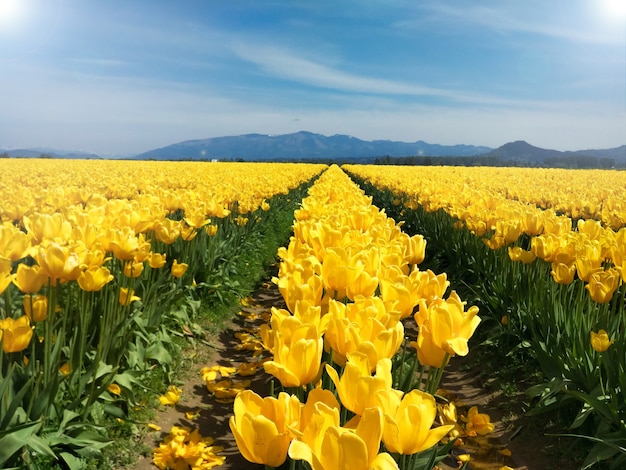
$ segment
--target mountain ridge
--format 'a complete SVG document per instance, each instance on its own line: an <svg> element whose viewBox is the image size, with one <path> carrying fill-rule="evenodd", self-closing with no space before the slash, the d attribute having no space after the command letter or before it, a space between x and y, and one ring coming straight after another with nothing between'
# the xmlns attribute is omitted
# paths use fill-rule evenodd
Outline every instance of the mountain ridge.
<svg viewBox="0 0 626 470"><path fill-rule="evenodd" d="M113 158L168 160L210 160L291 161L340 159L367 162L372 162L379 157L405 157L409 156L438 157L476 157L485 159L494 158L513 164L543 165L561 165L586 159L597 159L605 168L614 164L626 167L626 145L608 149L591 149L572 151L562 151L537 147L522 140L509 142L497 148L462 144L454 145L431 144L421 140L414 142L403 142L388 140L377 140L367 141L348 135L338 134L327 136L306 131L301 131L289 134L272 135L255 133L188 140L134 155L117 156ZM6 149L0 148L0 156L34 158L44 155L53 158L105 159L114 157L108 155L99 155L89 152L43 148Z"/></svg>
<svg viewBox="0 0 626 470"><path fill-rule="evenodd" d="M372 158L380 156L430 155L451 156L469 156L491 151L491 147L466 145L456 145L448 146L436 144L429 144L423 141L411 142L402 142L387 140L365 141L352 136L339 134L327 136L306 131L300 131L295 133L278 135L248 134L236 136L226 136L185 141L145 152L134 157L136 159L234 159L259 160L357 158Z"/></svg>

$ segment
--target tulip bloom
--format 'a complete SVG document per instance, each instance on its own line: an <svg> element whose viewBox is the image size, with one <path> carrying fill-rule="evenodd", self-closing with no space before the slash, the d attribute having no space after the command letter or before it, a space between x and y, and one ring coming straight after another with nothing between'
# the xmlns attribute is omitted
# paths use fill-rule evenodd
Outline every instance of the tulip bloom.
<svg viewBox="0 0 626 470"><path fill-rule="evenodd" d="M520 261L526 264L530 264L536 259L536 255L531 251L527 251L518 246L514 247L509 247L508 252L509 256L512 261Z"/></svg>
<svg viewBox="0 0 626 470"><path fill-rule="evenodd" d="M179 400L183 390L173 385L171 385L168 390L165 394L159 397L159 401L161 405L175 405Z"/></svg>
<svg viewBox="0 0 626 470"><path fill-rule="evenodd" d="M289 427L297 428L300 417L300 409L301 405L296 396L291 396L284 392L279 393L278 397L261 397L252 391L246 390L237 395L234 404L234 416L230 417L229 424L240 452L248 461L273 467L278 467L286 460L288 448L292 438Z"/></svg>
<svg viewBox="0 0 626 470"><path fill-rule="evenodd" d="M154 253L150 253L150 255L148 258L148 263L150 267L154 269L158 269L164 266L166 262L166 254Z"/></svg>
<svg viewBox="0 0 626 470"><path fill-rule="evenodd" d="M489 415L478 413L478 408L475 405L468 410L468 416L461 419L466 422L466 434L469 436L474 436L479 435L483 436L490 433L494 430L494 424L491 423Z"/></svg>
<svg viewBox="0 0 626 470"><path fill-rule="evenodd" d="M36 265L30 266L20 263L17 268L16 276L13 280L13 282L22 293L31 294L38 292L46 281L48 277L41 267Z"/></svg>
<svg viewBox="0 0 626 470"><path fill-rule="evenodd" d="M317 433L308 433L313 437L308 439L306 435L293 441L289 449L289 456L293 459L307 461L311 466L312 470L364 470L375 469L382 470L399 468L389 453L378 453L383 429L383 420L381 410L377 408L370 408L365 411L356 428L351 430L326 422Z"/></svg>
<svg viewBox="0 0 626 470"><path fill-rule="evenodd" d="M215 439L208 437L202 437L197 429L192 431L190 428L174 426L159 447L153 450L153 462L160 470L171 469L208 469L222 465L227 457L221 456L217 456L216 453L223 451L223 447L213 445Z"/></svg>
<svg viewBox="0 0 626 470"><path fill-rule="evenodd" d="M414 316L419 327L418 344L420 335L424 335L427 330L434 345L442 349L450 355L466 356L469 351L467 343L480 323L480 317L478 317L478 307L474 306L465 311L465 302L462 302L457 293L453 291L447 299L436 299L427 307L425 302L421 302L419 311ZM427 364L436 367L441 367L441 364Z"/></svg>
<svg viewBox="0 0 626 470"><path fill-rule="evenodd" d="M606 351L609 347L615 340L610 340L608 334L605 330L601 329L597 333L592 331L590 334L590 342L593 349L597 352L602 352Z"/></svg>
<svg viewBox="0 0 626 470"><path fill-rule="evenodd" d="M354 256L350 256L349 252L345 248L336 247L326 249L322 266L322 278L327 289L331 289L337 292L345 294L347 288L360 274L364 267L358 262L358 257Z"/></svg>
<svg viewBox="0 0 626 470"><path fill-rule="evenodd" d="M576 271L576 266L557 262L553 262L552 267L551 274L555 282L562 284L569 284L573 282Z"/></svg>
<svg viewBox="0 0 626 470"><path fill-rule="evenodd" d="M266 372L278 378L284 387L296 387L313 382L320 375L321 359L323 348L323 340L316 326L311 324L302 324L297 318L284 320L280 325L280 330L273 331L273 359L264 363L263 366Z"/></svg>
<svg viewBox="0 0 626 470"><path fill-rule="evenodd" d="M612 268L611 269L600 271L591 275L589 281L585 287L594 301L598 303L606 303L611 300L615 291L619 285L620 279L619 273L616 269Z"/></svg>
<svg viewBox="0 0 626 470"><path fill-rule="evenodd" d="M171 272L174 277L178 278L182 277L188 268L188 264L186 263L178 263L178 261L174 260L171 268Z"/></svg>
<svg viewBox="0 0 626 470"><path fill-rule="evenodd" d="M144 266L143 262L136 262L132 260L124 263L124 275L130 278L136 278L140 276L143 272Z"/></svg>
<svg viewBox="0 0 626 470"><path fill-rule="evenodd" d="M478 307L473 306L464 312L465 302L461 301L457 294L454 290L447 299L435 299L428 307L424 301L420 302L420 309L414 316L419 328L417 343L413 343L418 351L418 358L422 364L437 367L446 366L442 364L445 354L465 356L469 353L468 342L481 320L478 316Z"/></svg>
<svg viewBox="0 0 626 470"><path fill-rule="evenodd" d="M0 320L0 340L2 340L2 347L4 352L9 353L22 351L27 348L33 335L33 329L30 325L30 319L25 315L16 319L8 318Z"/></svg>
<svg viewBox="0 0 626 470"><path fill-rule="evenodd" d="M53 242L45 246L41 246L37 255L37 261L47 276L49 276L55 286L58 280L63 281L76 280L80 274L80 260L77 254L68 247L63 245L63 247L58 244Z"/></svg>
<svg viewBox="0 0 626 470"><path fill-rule="evenodd" d="M333 351L333 361L340 365L344 365L348 354L357 351L365 353L369 356L370 366L374 368L379 359L384 357L391 358L399 349L403 340L404 328L399 319L399 312L392 311L388 312L383 301L378 297L367 298L357 297L354 303L344 304L331 299L329 303L329 313L323 317L329 319L325 334L325 348Z"/></svg>
<svg viewBox="0 0 626 470"><path fill-rule="evenodd" d="M0 224L0 256L10 259L13 262L17 261L24 257L28 254L30 246L30 236L12 225Z"/></svg>
<svg viewBox="0 0 626 470"><path fill-rule="evenodd" d="M120 289L119 296L119 300L120 304L126 306L130 305L133 301L140 300L140 297L134 295L134 290L122 287Z"/></svg>
<svg viewBox="0 0 626 470"><path fill-rule="evenodd" d="M107 235L109 240L108 247L108 251L111 251L117 259L124 261L133 260L139 248L139 240L135 232L131 227L126 226L116 230L111 229Z"/></svg>
<svg viewBox="0 0 626 470"><path fill-rule="evenodd" d="M422 235L418 234L411 237L407 237L405 240L406 244L406 249L405 256L410 264L416 265L422 263L425 257L426 241Z"/></svg>
<svg viewBox="0 0 626 470"><path fill-rule="evenodd" d="M10 259L0 257L0 294L2 294L15 278L15 274L11 274L12 268Z"/></svg>
<svg viewBox="0 0 626 470"><path fill-rule="evenodd" d="M82 272L77 281L82 290L90 292L100 291L105 285L113 280L114 276L110 274L109 268L93 266Z"/></svg>
<svg viewBox="0 0 626 470"><path fill-rule="evenodd" d="M378 406L376 395L377 391L389 391L392 387L391 360L387 358L379 360L376 366L376 372L374 376L371 375L368 357L364 353L356 352L349 355L343 374L340 379L336 369L326 364L326 370L336 387L342 404L348 409L358 415L362 415L367 408Z"/></svg>
<svg viewBox="0 0 626 470"><path fill-rule="evenodd" d="M391 390L391 392L378 392L377 397L385 419L383 438L386 448L391 452L408 455L423 451L432 447L454 428L454 425L441 426L431 429L437 414L436 402L432 395L418 390L413 390L402 397L402 392Z"/></svg>
<svg viewBox="0 0 626 470"><path fill-rule="evenodd" d="M47 317L48 300L47 296L39 295L34 298L30 295L25 295L23 301L23 306L26 316L31 320L35 322L39 322L44 321Z"/></svg>

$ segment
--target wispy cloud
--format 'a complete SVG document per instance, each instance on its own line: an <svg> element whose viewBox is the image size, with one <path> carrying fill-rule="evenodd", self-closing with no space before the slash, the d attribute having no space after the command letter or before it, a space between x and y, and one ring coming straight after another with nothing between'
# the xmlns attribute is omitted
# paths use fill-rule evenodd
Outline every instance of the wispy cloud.
<svg viewBox="0 0 626 470"><path fill-rule="evenodd" d="M395 26L402 29L413 29L427 21L450 24L451 21L459 25L459 30L464 30L472 25L502 34L513 33L524 33L579 43L602 45L624 45L624 35L623 24L619 27L615 24L609 24L600 12L592 10L580 13L581 8L573 8L550 2L530 3L498 2L485 6L474 3L437 1L419 4L414 18L410 18L396 22ZM596 10L602 6L595 5Z"/></svg>
<svg viewBox="0 0 626 470"><path fill-rule="evenodd" d="M442 98L459 103L475 103L506 106L527 105L529 102L468 91L440 88L394 80L365 76L344 71L337 67L332 67L320 62L306 58L301 54L282 47L268 46L257 46L253 42L236 44L233 49L239 58L255 65L272 77L295 82L299 84L357 94L364 94Z"/></svg>

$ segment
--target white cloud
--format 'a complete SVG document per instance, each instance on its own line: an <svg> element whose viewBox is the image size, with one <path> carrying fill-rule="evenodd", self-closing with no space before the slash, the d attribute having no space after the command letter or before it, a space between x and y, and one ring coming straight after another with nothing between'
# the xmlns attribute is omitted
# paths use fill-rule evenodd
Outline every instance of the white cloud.
<svg viewBox="0 0 626 470"><path fill-rule="evenodd" d="M510 32L517 33L525 33L552 38L556 38L579 43L620 46L624 44L623 22L609 21L597 1L572 1L567 3L537 2L492 2L487 6L473 2L449 2L438 0L439 1L420 4L420 13L413 18L397 22L396 27L411 28L425 21L443 22L448 23L452 21L462 29L472 25L503 34ZM424 10L428 14L423 16Z"/></svg>
<svg viewBox="0 0 626 470"><path fill-rule="evenodd" d="M350 73L306 58L301 54L282 47L266 46L258 46L251 43L239 43L232 48L241 59L254 64L272 77L290 81L305 85L357 94L369 94L393 96L431 97L442 98L459 103L475 103L508 106L528 105L528 101L523 101L470 91L446 89L426 86L415 83L364 76ZM536 102L535 106L541 106L541 102Z"/></svg>

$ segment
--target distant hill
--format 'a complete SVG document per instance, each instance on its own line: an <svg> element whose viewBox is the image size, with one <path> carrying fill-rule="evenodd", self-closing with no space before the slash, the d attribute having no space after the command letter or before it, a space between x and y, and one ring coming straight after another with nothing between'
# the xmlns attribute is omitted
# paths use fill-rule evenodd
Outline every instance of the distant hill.
<svg viewBox="0 0 626 470"><path fill-rule="evenodd" d="M27 158L37 158L41 157L71 159L98 159L103 157L93 153L70 150L63 150L44 148L29 148L27 149L0 149L0 157L4 154L10 157Z"/></svg>
<svg viewBox="0 0 626 470"><path fill-rule="evenodd" d="M523 164L533 165L560 166L572 168L603 167L607 168L615 166L623 167L626 163L626 145L609 149L593 149L573 151L561 151L536 147L524 141L515 141L504 145L479 156L484 157L496 157L502 160L509 161L513 161Z"/></svg>
<svg viewBox="0 0 626 470"><path fill-rule="evenodd" d="M346 135L336 135L328 137L323 135L304 131L282 135L249 134L237 136L229 136L187 141L148 151L134 157L138 159L174 160L240 159L256 161L280 160L327 159L361 159L387 155L392 156L420 155L443 156L469 156L489 152L491 148L482 146L460 145L448 146L428 143L421 141L409 143L386 140L366 141Z"/></svg>

